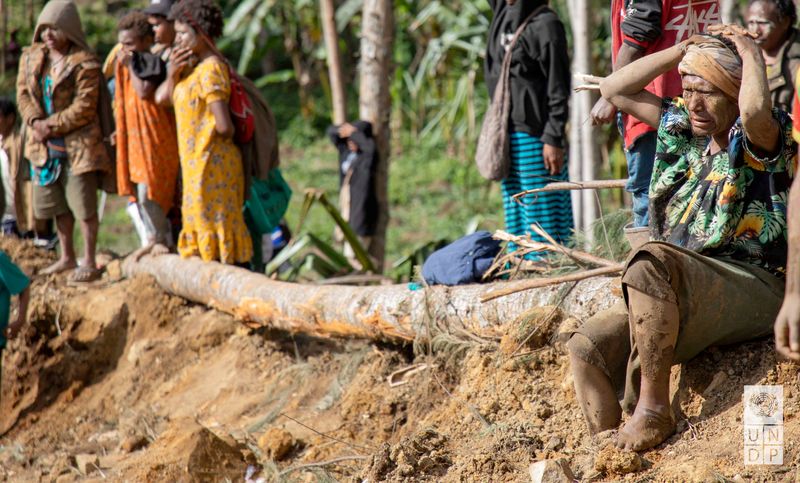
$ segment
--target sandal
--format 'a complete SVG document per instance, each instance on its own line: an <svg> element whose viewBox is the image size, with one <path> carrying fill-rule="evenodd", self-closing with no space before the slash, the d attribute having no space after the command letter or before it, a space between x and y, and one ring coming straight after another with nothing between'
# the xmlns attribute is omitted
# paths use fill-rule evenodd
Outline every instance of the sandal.
<svg viewBox="0 0 800 483"><path fill-rule="evenodd" d="M102 269L97 268L93 268L86 266L79 266L70 276L68 281L75 283L88 283L93 282L101 278L102 274Z"/></svg>

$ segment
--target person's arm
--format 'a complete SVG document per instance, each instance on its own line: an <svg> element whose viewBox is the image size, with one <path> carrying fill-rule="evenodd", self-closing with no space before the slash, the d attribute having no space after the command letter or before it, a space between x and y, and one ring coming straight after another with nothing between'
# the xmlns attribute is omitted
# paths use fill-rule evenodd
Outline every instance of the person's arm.
<svg viewBox="0 0 800 483"><path fill-rule="evenodd" d="M189 62L192 56L191 49L176 48L171 52L167 68L167 79L156 89L155 98L157 104L165 106L173 106L172 98L175 87L180 80L181 76L185 69L189 66Z"/></svg>
<svg viewBox="0 0 800 483"><path fill-rule="evenodd" d="M542 70L547 74L547 109L548 115L543 128L541 139L544 144L543 151L544 164L552 176L561 172L564 161L564 142L566 122L569 114L568 106L570 95L570 84L571 78L565 31L562 23L557 20L546 22L540 34L544 40L541 56Z"/></svg>
<svg viewBox="0 0 800 483"><path fill-rule="evenodd" d="M620 25L622 42L611 71L614 72L643 57L646 51L661 34L662 8L662 0L633 0L629 6L627 15ZM613 123L616 113L616 107L601 96L590 113L593 125Z"/></svg>
<svg viewBox="0 0 800 483"><path fill-rule="evenodd" d="M772 101L766 74L766 67L760 48L753 40L752 33L737 25L716 25L708 28L708 33L722 35L733 41L742 60L742 81L739 94L738 103L743 127L751 148L756 148L757 154L772 155L779 149L780 137L780 127L772 112Z"/></svg>
<svg viewBox="0 0 800 483"><path fill-rule="evenodd" d="M61 136L87 125L97 117L97 108L99 97L100 84L103 80L99 64L90 63L77 69L76 77L75 94L71 103L68 107L50 116L45 120L53 135Z"/></svg>
<svg viewBox="0 0 800 483"><path fill-rule="evenodd" d="M28 53L26 52L21 59L16 84L18 110L23 123L32 126L34 121L47 117L40 104L33 96L29 89L26 75L27 73Z"/></svg>
<svg viewBox="0 0 800 483"><path fill-rule="evenodd" d="M131 78L133 87L138 97L143 100L152 100L157 88L156 84L152 82L143 80L136 76L137 75L132 75Z"/></svg>
<svg viewBox="0 0 800 483"><path fill-rule="evenodd" d="M602 95L617 108L654 128L658 127L661 115L662 99L644 88L656 77L677 67L683 57L685 49L693 39L689 39L669 48L644 57L618 70L601 81L600 86Z"/></svg>
<svg viewBox="0 0 800 483"><path fill-rule="evenodd" d="M788 221L788 251L785 296L774 326L776 349L781 355L794 360L800 360L800 176L795 175L789 196L787 217Z"/></svg>
<svg viewBox="0 0 800 483"><path fill-rule="evenodd" d="M224 137L232 137L236 131L231 118L229 105L227 102L219 100L211 103L209 107L215 119L215 129L218 134Z"/></svg>

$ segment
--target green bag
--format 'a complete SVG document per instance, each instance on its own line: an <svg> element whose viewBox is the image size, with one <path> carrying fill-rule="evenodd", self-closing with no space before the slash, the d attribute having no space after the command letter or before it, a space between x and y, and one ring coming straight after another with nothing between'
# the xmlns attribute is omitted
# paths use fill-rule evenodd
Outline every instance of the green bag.
<svg viewBox="0 0 800 483"><path fill-rule="evenodd" d="M291 189L282 176L279 168L274 168L269 172L267 180L251 179L250 194L244 205L245 218L249 221L248 226L258 235L270 234L277 227L287 210L292 193Z"/></svg>

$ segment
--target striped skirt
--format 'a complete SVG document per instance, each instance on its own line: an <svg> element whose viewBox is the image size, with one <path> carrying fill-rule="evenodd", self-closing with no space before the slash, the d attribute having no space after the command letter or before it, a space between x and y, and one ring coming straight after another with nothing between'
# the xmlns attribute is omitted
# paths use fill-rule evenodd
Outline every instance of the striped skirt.
<svg viewBox="0 0 800 483"><path fill-rule="evenodd" d="M526 205L522 205L512 200L513 195L526 190L540 188L551 182L569 180L567 162L559 175L550 175L545 167L542 153L543 145L540 139L523 132L511 132L510 137L511 162L509 175L502 183L503 202L505 214L506 231L515 235L530 235L533 240L546 241L531 231L530 226L537 223L559 243L569 244L573 233L573 219L571 197L569 191L559 191L542 193L525 198Z"/></svg>

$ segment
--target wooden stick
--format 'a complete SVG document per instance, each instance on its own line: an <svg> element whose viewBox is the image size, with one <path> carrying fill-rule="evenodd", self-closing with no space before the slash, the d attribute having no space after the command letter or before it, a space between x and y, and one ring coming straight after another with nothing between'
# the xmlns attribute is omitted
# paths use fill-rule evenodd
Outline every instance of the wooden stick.
<svg viewBox="0 0 800 483"><path fill-rule="evenodd" d="M614 275L622 272L622 266L604 267L585 271L577 272L558 277L533 279L521 282L513 287L488 293L481 298L481 302L486 303L486 302L527 290L544 287L561 283L568 282L578 281L593 277Z"/></svg>
<svg viewBox="0 0 800 483"><path fill-rule="evenodd" d="M311 468L328 466L347 461L367 460L371 457L360 455L352 455L350 456L344 456L325 461L303 464L291 467L280 472L280 476L284 476L296 471Z"/></svg>
<svg viewBox="0 0 800 483"><path fill-rule="evenodd" d="M512 196L512 199L517 200L528 195L546 192L568 190L603 189L624 188L627 183L628 179L616 179L614 180L596 180L576 182L571 181L567 182L558 182L550 183L541 188L523 191Z"/></svg>

